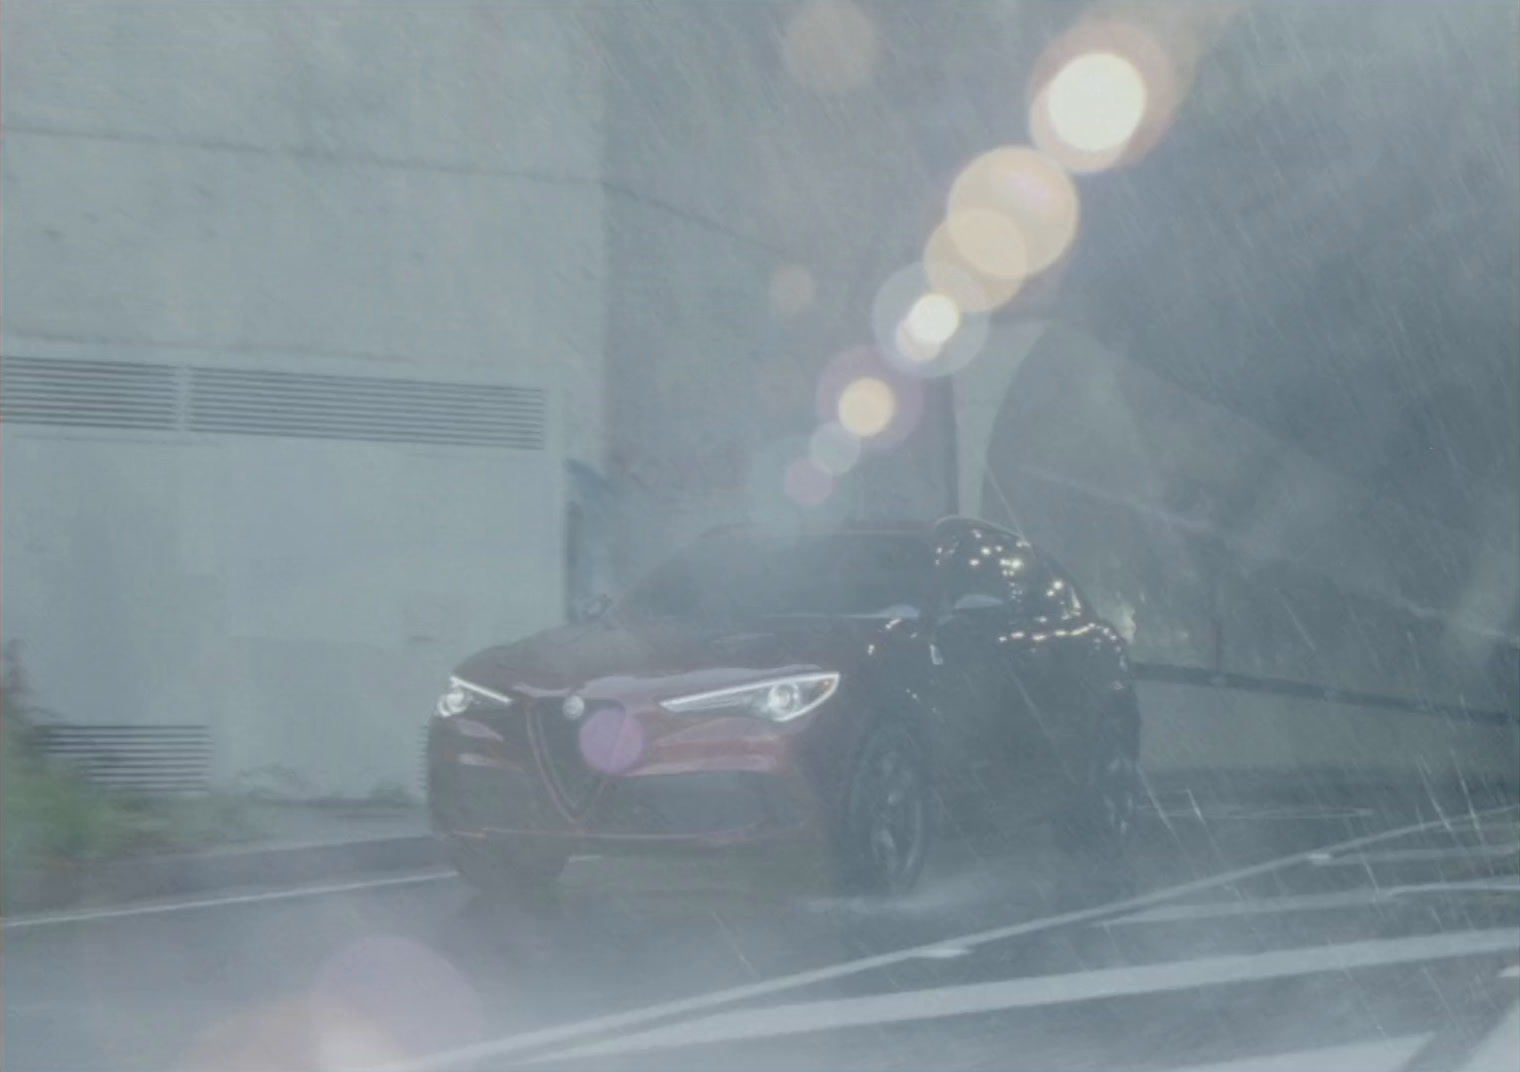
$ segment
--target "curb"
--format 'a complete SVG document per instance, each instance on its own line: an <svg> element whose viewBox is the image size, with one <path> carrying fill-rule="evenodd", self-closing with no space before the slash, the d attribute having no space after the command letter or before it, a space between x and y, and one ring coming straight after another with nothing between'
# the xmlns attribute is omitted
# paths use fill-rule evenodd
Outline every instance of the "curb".
<svg viewBox="0 0 1520 1072"><path fill-rule="evenodd" d="M437 866L445 862L442 844L429 832L413 835L381 836L351 841L292 845L133 859L39 871L5 874L7 919L19 913L85 907L99 907L192 894L202 894L242 887L288 885Z"/></svg>

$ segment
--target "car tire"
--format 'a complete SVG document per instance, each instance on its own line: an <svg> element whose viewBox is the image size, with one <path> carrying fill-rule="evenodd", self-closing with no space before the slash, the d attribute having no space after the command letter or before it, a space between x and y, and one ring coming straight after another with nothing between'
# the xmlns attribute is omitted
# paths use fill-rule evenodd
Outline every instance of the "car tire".
<svg viewBox="0 0 1520 1072"><path fill-rule="evenodd" d="M899 723L887 722L870 730L862 743L853 766L836 835L835 862L841 891L852 896L891 897L911 891L923 868L932 842L934 806L926 754L910 732Z"/></svg>
<svg viewBox="0 0 1520 1072"><path fill-rule="evenodd" d="M1123 858L1132 830L1140 792L1137 746L1132 733L1126 733L1119 725L1108 725L1102 730L1076 801L1061 821L1061 833L1074 850L1106 859Z"/></svg>
<svg viewBox="0 0 1520 1072"><path fill-rule="evenodd" d="M543 891L552 885L566 867L569 857L565 852L541 847L455 841L450 844L449 858L456 871L466 883L482 892L490 893Z"/></svg>

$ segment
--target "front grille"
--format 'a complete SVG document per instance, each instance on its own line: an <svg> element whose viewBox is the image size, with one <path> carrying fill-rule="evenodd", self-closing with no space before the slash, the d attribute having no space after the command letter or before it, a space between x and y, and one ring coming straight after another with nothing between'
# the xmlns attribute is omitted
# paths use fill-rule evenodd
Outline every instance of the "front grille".
<svg viewBox="0 0 1520 1072"><path fill-rule="evenodd" d="M447 768L435 775L437 790L432 798L438 827L447 830L497 830L557 831L567 826L534 776L488 768L471 767L449 764Z"/></svg>
<svg viewBox="0 0 1520 1072"><path fill-rule="evenodd" d="M552 790L567 810L579 815L589 806L601 781L601 775L587 764L582 753L579 738L580 727L590 711L581 719L573 721L565 718L561 712L561 700L535 702L530 713L537 746Z"/></svg>

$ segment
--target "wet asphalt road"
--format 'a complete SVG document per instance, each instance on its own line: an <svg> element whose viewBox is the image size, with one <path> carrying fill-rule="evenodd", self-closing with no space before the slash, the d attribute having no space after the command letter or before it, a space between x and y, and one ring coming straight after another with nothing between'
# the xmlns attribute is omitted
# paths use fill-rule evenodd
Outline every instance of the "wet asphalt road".
<svg viewBox="0 0 1520 1072"><path fill-rule="evenodd" d="M480 898L447 875L394 876L338 892L245 891L243 900L38 925L8 921L4 934L0 1045L5 1069L497 1068L537 1061L558 1068L1239 1068L1466 1068L1509 1033L1505 1019L1520 1001L1519 819L1514 811L1378 838L1380 833L1433 820L1429 807L1392 799L1366 807L1286 808L1261 804L1206 804L1164 799L1142 816L1127 871L1072 856L1037 827L998 844L944 843L919 891L899 905L866 905L835 900L805 874L772 862L577 860L553 895L535 902ZM1378 839L1313 858L1302 854L1370 836Z"/></svg>

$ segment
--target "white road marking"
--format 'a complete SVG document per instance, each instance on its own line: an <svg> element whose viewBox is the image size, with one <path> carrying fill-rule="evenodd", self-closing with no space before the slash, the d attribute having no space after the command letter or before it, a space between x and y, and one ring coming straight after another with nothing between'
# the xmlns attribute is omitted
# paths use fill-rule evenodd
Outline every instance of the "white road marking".
<svg viewBox="0 0 1520 1072"><path fill-rule="evenodd" d="M1149 995L1208 987L1520 950L1520 929L1504 928L1279 950L1264 953L1214 957L843 998L728 1012L554 1052L539 1059L548 1061L607 1056L658 1049L775 1038L820 1031L885 1025L1120 997Z"/></svg>
<svg viewBox="0 0 1520 1072"><path fill-rule="evenodd" d="M1511 883L1495 880L1476 880L1445 883L1434 883L1344 891L1331 893L1216 902L1192 902L1164 905L1106 922L1105 926L1137 925L1322 910L1371 905L1398 897L1424 894L1445 895L1468 892L1520 893L1520 882Z"/></svg>
<svg viewBox="0 0 1520 1072"><path fill-rule="evenodd" d="M1174 1072L1300 1072L1307 1069L1330 1070L1334 1072L1397 1072L1431 1039L1429 1035L1416 1036L1403 1036L1370 1042L1335 1046L1297 1052L1247 1058L1218 1064L1184 1066Z"/></svg>
<svg viewBox="0 0 1520 1072"><path fill-rule="evenodd" d="M1320 851L1344 851L1381 843L1439 828L1448 829L1515 811L1513 806L1454 819L1431 820L1353 839L1310 852L1301 852L1104 905L1068 912L836 964L683 999L678 999L628 1011L531 1031L435 1053L416 1061L380 1066L390 1072L436 1072L450 1065L471 1065L611 1031L642 1026L650 1022L826 982L916 959L926 950L951 944L969 947L1010 939L1142 908L1309 862Z"/></svg>
<svg viewBox="0 0 1520 1072"><path fill-rule="evenodd" d="M375 879L359 882L276 890L212 898L34 915L0 921L0 927L6 930L41 927L198 910L205 910L228 906L315 897L389 887L413 885L437 881L454 876L454 871L432 871L427 873Z"/></svg>
<svg viewBox="0 0 1520 1072"><path fill-rule="evenodd" d="M1180 804L1156 805L1145 803L1138 806L1140 813L1170 820L1200 820L1208 822L1236 821L1257 822L1277 821L1298 822L1372 817L1376 814L1373 809L1357 807L1333 807L1305 806L1298 808L1279 807L1253 808L1230 806L1222 807L1204 804L1197 809Z"/></svg>
<svg viewBox="0 0 1520 1072"><path fill-rule="evenodd" d="M955 945L942 945L924 949L917 955L923 959L953 959L970 954L971 950L965 946Z"/></svg>
<svg viewBox="0 0 1520 1072"><path fill-rule="evenodd" d="M1320 866L1365 866L1393 863L1426 862L1498 857L1513 854L1520 854L1520 841L1500 845L1398 850L1375 853L1340 853L1318 854L1312 862Z"/></svg>
<svg viewBox="0 0 1520 1072"><path fill-rule="evenodd" d="M1520 880L1508 881L1497 879L1482 879L1448 883L1426 883L1392 888L1389 892L1394 895L1404 895L1430 893L1465 892L1487 892L1520 893Z"/></svg>
<svg viewBox="0 0 1520 1072"><path fill-rule="evenodd" d="M1168 904L1105 922L1106 927L1227 918L1251 915L1284 913L1364 906L1383 900L1383 894L1374 890L1355 890L1326 894L1288 896L1225 902Z"/></svg>
<svg viewBox="0 0 1520 1072"><path fill-rule="evenodd" d="M1489 1033L1463 1066L1461 1072L1511 1072L1520 1067L1520 1003L1516 1003L1511 1009L1499 1026Z"/></svg>

